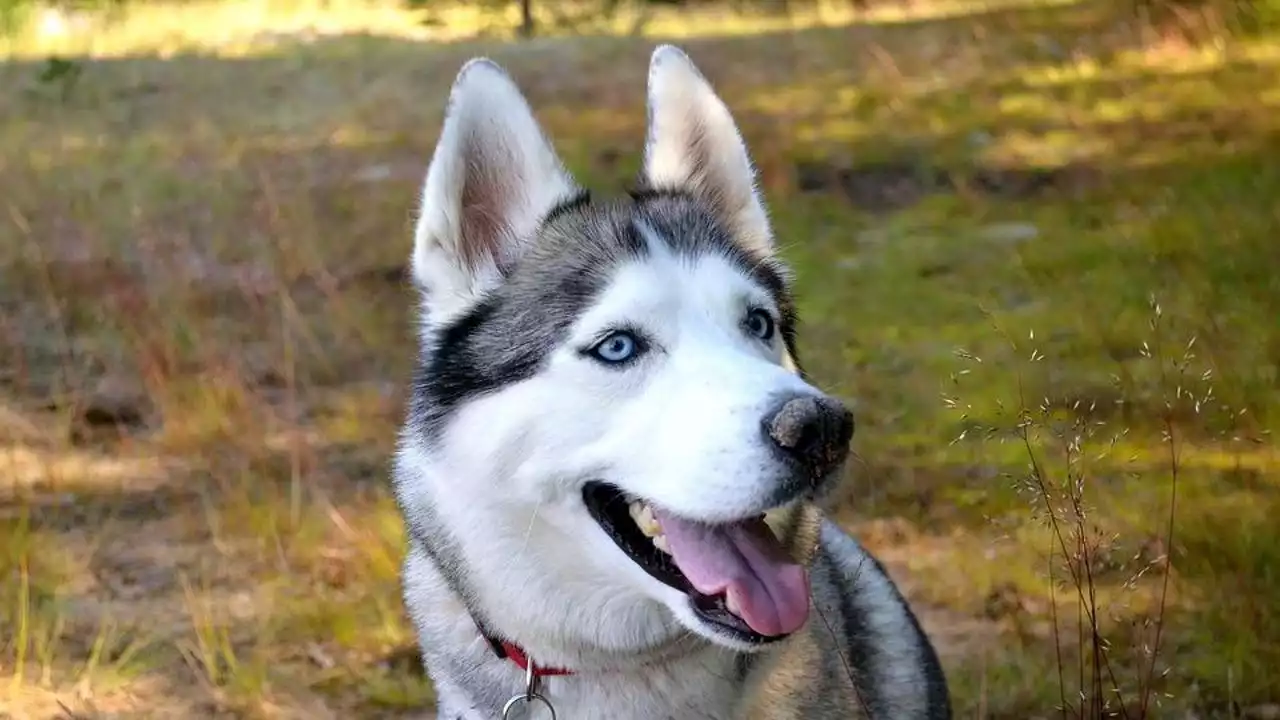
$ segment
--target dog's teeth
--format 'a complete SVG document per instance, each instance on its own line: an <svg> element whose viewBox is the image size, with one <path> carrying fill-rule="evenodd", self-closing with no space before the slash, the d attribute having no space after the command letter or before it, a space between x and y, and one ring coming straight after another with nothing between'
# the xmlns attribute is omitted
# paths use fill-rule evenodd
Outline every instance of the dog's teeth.
<svg viewBox="0 0 1280 720"><path fill-rule="evenodd" d="M740 611L735 594L730 593L725 596L725 607L730 613L736 616L740 616Z"/></svg>
<svg viewBox="0 0 1280 720"><path fill-rule="evenodd" d="M669 555L671 554L667 538L662 534L652 538L653 545L660 551Z"/></svg>
<svg viewBox="0 0 1280 720"><path fill-rule="evenodd" d="M651 508L647 504L637 501L630 504L628 508L630 516L646 537L653 538L662 535L662 530L660 525L654 516Z"/></svg>

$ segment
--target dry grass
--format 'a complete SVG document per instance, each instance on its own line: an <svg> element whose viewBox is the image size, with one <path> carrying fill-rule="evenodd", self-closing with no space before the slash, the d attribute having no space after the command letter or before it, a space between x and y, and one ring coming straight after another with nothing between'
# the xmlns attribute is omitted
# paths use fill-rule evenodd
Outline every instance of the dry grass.
<svg viewBox="0 0 1280 720"><path fill-rule="evenodd" d="M450 24L432 25L391 5L218 5L153 9L54 36L31 31L7 42L0 86L17 89L0 109L0 567L0 716L375 717L416 714L430 699L398 597L399 524L386 488L386 469L412 359L411 296L402 279L413 203L449 83L465 58L484 52L513 69L575 173L600 189L618 188L633 172L642 135L644 64L655 37L678 37L739 113L800 284L806 362L823 384L860 401L860 456L842 517L891 562L944 651L962 717L1097 715L1101 698L1124 717L1260 712L1280 701L1280 538L1271 519L1280 505L1273 446L1280 351L1275 142L1280 106L1280 42L1268 36L1187 43L1127 23L1094 4L1018 8L938 3L856 17L843 4L793 19L662 15L577 37L508 43L509 20L438 13ZM1178 468L1177 506L1170 538L1171 470Z"/></svg>

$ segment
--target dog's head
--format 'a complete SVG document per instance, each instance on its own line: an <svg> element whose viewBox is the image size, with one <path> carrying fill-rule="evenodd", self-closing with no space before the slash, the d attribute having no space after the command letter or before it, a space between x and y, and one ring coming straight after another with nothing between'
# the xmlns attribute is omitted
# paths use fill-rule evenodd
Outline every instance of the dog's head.
<svg viewBox="0 0 1280 720"><path fill-rule="evenodd" d="M537 509L540 521L577 544L576 573L665 605L683 626L730 647L753 648L796 631L806 619L810 599L804 567L787 555L763 518L766 512L810 500L838 476L854 428L851 414L842 404L804 381L794 365L794 315L788 285L743 141L727 108L685 54L668 45L651 58L642 189L626 201L592 202L565 170L512 80L486 59L467 63L455 83L442 132L426 179L412 262L413 275L423 294L423 357L405 437L477 507Z"/></svg>

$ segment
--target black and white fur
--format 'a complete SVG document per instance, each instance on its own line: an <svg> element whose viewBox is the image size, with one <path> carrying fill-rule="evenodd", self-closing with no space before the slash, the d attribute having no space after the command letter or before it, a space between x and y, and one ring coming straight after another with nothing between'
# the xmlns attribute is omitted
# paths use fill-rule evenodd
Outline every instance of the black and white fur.
<svg viewBox="0 0 1280 720"><path fill-rule="evenodd" d="M649 124L641 191L624 200L598 201L584 193L561 164L513 81L493 62L473 59L458 75L423 192L412 262L413 277L422 294L421 357L395 464L395 486L410 538L404 569L404 594L437 695L439 718L475 720L497 718L503 702L524 688L523 671L495 655L476 625L519 645L540 665L570 668L574 676L546 678L543 691L567 720L691 718L949 718L948 692L937 657L909 608L881 566L833 523L811 519L812 610L804 630L776 643L754 648L719 635L693 615L683 594L647 575L605 535L583 507L582 485L598 478L699 521L727 521L781 506L779 517L811 511L808 501L831 483L801 490L761 437L760 416L780 393L822 394L795 372L794 317L786 279L747 152L728 110L683 52L667 45L652 54L648 93ZM602 333L617 326L636 330L649 352L624 369L603 366L583 353ZM760 308L778 323L778 335L767 342L741 331L746 309Z"/></svg>

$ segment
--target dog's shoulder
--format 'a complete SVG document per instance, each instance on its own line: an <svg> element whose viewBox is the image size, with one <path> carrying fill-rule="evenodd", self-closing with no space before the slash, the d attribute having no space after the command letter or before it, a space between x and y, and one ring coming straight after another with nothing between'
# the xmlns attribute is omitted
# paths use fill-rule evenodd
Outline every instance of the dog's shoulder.
<svg viewBox="0 0 1280 720"><path fill-rule="evenodd" d="M821 522L817 547L810 569L813 592L813 614L803 641L815 650L805 650L806 655L820 654L819 671L809 670L813 680L835 685L810 702L818 703L804 717L849 717L851 709L871 717L939 719L950 717L950 703L941 663L913 611L884 566L851 535L828 519ZM853 705L834 708L822 706L826 698L836 698Z"/></svg>
<svg viewBox="0 0 1280 720"><path fill-rule="evenodd" d="M879 718L883 717L939 720L951 717L949 699L941 665L910 608L881 563L844 530L828 520L820 520L810 570L813 593L813 613L805 631L787 641L759 666L751 679L748 708L744 716L749 720Z"/></svg>

